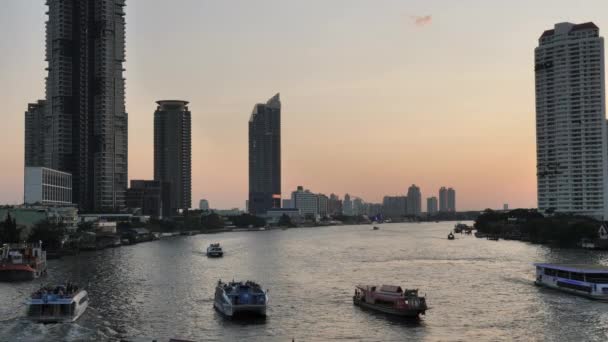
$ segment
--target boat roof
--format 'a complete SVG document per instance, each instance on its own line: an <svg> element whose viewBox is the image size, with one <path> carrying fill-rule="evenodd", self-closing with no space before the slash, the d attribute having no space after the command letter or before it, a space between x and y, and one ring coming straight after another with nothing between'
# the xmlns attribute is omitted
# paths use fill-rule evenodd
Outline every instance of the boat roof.
<svg viewBox="0 0 608 342"><path fill-rule="evenodd" d="M357 288L364 290L371 290L372 286L376 288L376 291L383 292L392 292L396 293L403 292L403 290L400 286L394 285L356 285Z"/></svg>
<svg viewBox="0 0 608 342"><path fill-rule="evenodd" d="M535 264L536 267L548 268L558 270L571 272L590 273L601 273L608 274L608 266L600 265L578 264L562 264L540 263Z"/></svg>

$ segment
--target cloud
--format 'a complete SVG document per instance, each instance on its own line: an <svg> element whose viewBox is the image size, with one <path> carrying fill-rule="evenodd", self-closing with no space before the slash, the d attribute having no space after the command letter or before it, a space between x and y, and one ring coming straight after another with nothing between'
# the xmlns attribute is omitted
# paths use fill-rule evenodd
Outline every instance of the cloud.
<svg viewBox="0 0 608 342"><path fill-rule="evenodd" d="M425 16L411 16L412 20L413 20L415 25L419 27L421 27L429 25L432 23L432 17L431 15L427 15Z"/></svg>

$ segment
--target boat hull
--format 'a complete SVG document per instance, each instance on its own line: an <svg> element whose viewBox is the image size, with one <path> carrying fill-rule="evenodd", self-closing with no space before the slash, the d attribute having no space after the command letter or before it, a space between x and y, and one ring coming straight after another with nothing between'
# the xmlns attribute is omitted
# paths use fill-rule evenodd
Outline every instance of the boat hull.
<svg viewBox="0 0 608 342"><path fill-rule="evenodd" d="M216 258L223 257L223 252L207 252L207 256L212 258Z"/></svg>
<svg viewBox="0 0 608 342"><path fill-rule="evenodd" d="M0 265L0 281L5 282L11 282L30 281L35 279L42 275L46 270L46 269L38 271L26 265L10 265Z"/></svg>
<svg viewBox="0 0 608 342"><path fill-rule="evenodd" d="M551 289L562 292L576 295L590 299L601 301L605 301L608 302L608 294L597 293L591 292L582 291L570 288L560 287L551 283L536 280L534 283L537 286Z"/></svg>
<svg viewBox="0 0 608 342"><path fill-rule="evenodd" d="M362 301L356 298L353 298L354 305L359 306L363 308L372 310L384 313L395 316L410 318L418 318L420 315L424 315L426 310L418 309L396 309L388 306L380 305L373 304Z"/></svg>
<svg viewBox="0 0 608 342"><path fill-rule="evenodd" d="M266 305L231 305L216 301L214 301L214 308L223 315L227 317L233 317L237 316L242 315L266 316Z"/></svg>

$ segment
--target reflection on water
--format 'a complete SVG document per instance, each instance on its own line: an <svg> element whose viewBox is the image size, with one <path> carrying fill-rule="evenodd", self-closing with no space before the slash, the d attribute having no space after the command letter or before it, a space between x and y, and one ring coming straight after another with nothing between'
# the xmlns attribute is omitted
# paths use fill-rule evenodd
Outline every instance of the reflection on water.
<svg viewBox="0 0 608 342"><path fill-rule="evenodd" d="M604 341L608 339L608 305L533 286L534 262L608 263L608 254L604 252L558 249L512 241L490 241L457 235L457 240L449 241L445 238L453 223L430 223L426 224L385 224L376 232L369 226L358 226L231 233L174 238L115 249L92 252L49 262L49 276L41 282L58 282L69 279L87 287L91 298L91 307L77 324L44 325L31 323L22 319L25 298L40 285L41 281L19 284L0 283L0 340L15 341L84 340L142 340L179 338L203 341L241 340L262 341L320 341L341 340L382 341L425 340L429 341L564 340ZM355 284L393 283L425 292L430 309L420 321L405 321L352 306L352 295ZM218 280L255 280L271 291L267 320L227 320L212 309L214 287ZM203 251L210 242L221 242L226 253L224 258L208 259Z"/></svg>

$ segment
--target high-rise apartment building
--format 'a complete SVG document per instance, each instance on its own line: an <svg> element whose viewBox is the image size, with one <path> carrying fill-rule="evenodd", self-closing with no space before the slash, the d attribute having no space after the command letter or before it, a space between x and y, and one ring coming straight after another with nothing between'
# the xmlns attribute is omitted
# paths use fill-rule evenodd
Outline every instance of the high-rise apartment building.
<svg viewBox="0 0 608 342"><path fill-rule="evenodd" d="M437 197L433 197L435 196L427 198L427 214L430 215L435 215L438 211L438 201Z"/></svg>
<svg viewBox="0 0 608 342"><path fill-rule="evenodd" d="M199 210L208 211L210 209L208 200L204 199L201 199L199 202Z"/></svg>
<svg viewBox="0 0 608 342"><path fill-rule="evenodd" d="M331 193L328 202L328 211L329 215L338 215L342 214L342 202L339 197L338 195Z"/></svg>
<svg viewBox="0 0 608 342"><path fill-rule="evenodd" d="M454 189L450 187L450 188L447 189L447 207L448 211L453 213L456 212L456 193Z"/></svg>
<svg viewBox="0 0 608 342"><path fill-rule="evenodd" d="M441 187L439 190L439 211L442 212L447 212L448 210L448 192L446 187Z"/></svg>
<svg viewBox="0 0 608 342"><path fill-rule="evenodd" d="M353 209L353 203L351 199L351 197L348 193L346 194L345 194L343 202L343 214L347 216L351 216L354 214Z"/></svg>
<svg viewBox="0 0 608 342"><path fill-rule="evenodd" d="M25 159L24 157L25 167L43 167L45 165L45 136L46 130L45 113L46 105L44 100L40 100L36 103L32 103L28 105L28 109L25 113Z"/></svg>
<svg viewBox="0 0 608 342"><path fill-rule="evenodd" d="M73 200L83 211L114 211L124 208L128 168L128 121L125 109L125 96L123 72L123 63L125 59L125 0L102 0L92 1L70 0L46 0L49 19L46 24L46 59L48 63L48 75L46 79L46 100L43 107L36 109L44 112L43 138L44 142L44 165L38 165L72 174L73 188ZM29 147L38 145L39 136L26 134L26 146L27 162L38 163L39 157ZM28 119L40 114L32 114L34 110L28 110ZM36 129L34 125L29 125L29 133Z"/></svg>
<svg viewBox="0 0 608 342"><path fill-rule="evenodd" d="M263 215L270 209L281 207L281 108L280 95L276 94L264 104L256 104L249 120L249 190L248 211L254 215Z"/></svg>
<svg viewBox="0 0 608 342"><path fill-rule="evenodd" d="M384 196L382 206L382 213L384 217L391 218L401 218L407 214L407 196Z"/></svg>
<svg viewBox="0 0 608 342"><path fill-rule="evenodd" d="M606 219L608 182L608 149L607 126L605 112L605 85L604 42L596 25L590 22L581 24L563 23L556 24L553 29L544 31L535 50L536 119L538 208L543 211L551 208L558 212L568 212Z"/></svg>
<svg viewBox="0 0 608 342"><path fill-rule="evenodd" d="M409 187L407 195L407 215L421 216L421 208L422 198L420 188L414 184Z"/></svg>
<svg viewBox="0 0 608 342"><path fill-rule="evenodd" d="M158 106L154 114L154 179L168 184L169 193L168 198L170 203L163 203L165 215L175 215L178 211L191 208L191 114L189 110L187 101L175 100L157 101Z"/></svg>
<svg viewBox="0 0 608 342"><path fill-rule="evenodd" d="M304 189L303 186L298 186L296 191L291 192L291 203L293 207L300 210L301 215L319 215L319 200L318 195ZM325 212L326 210L326 206L327 202L325 202Z"/></svg>

